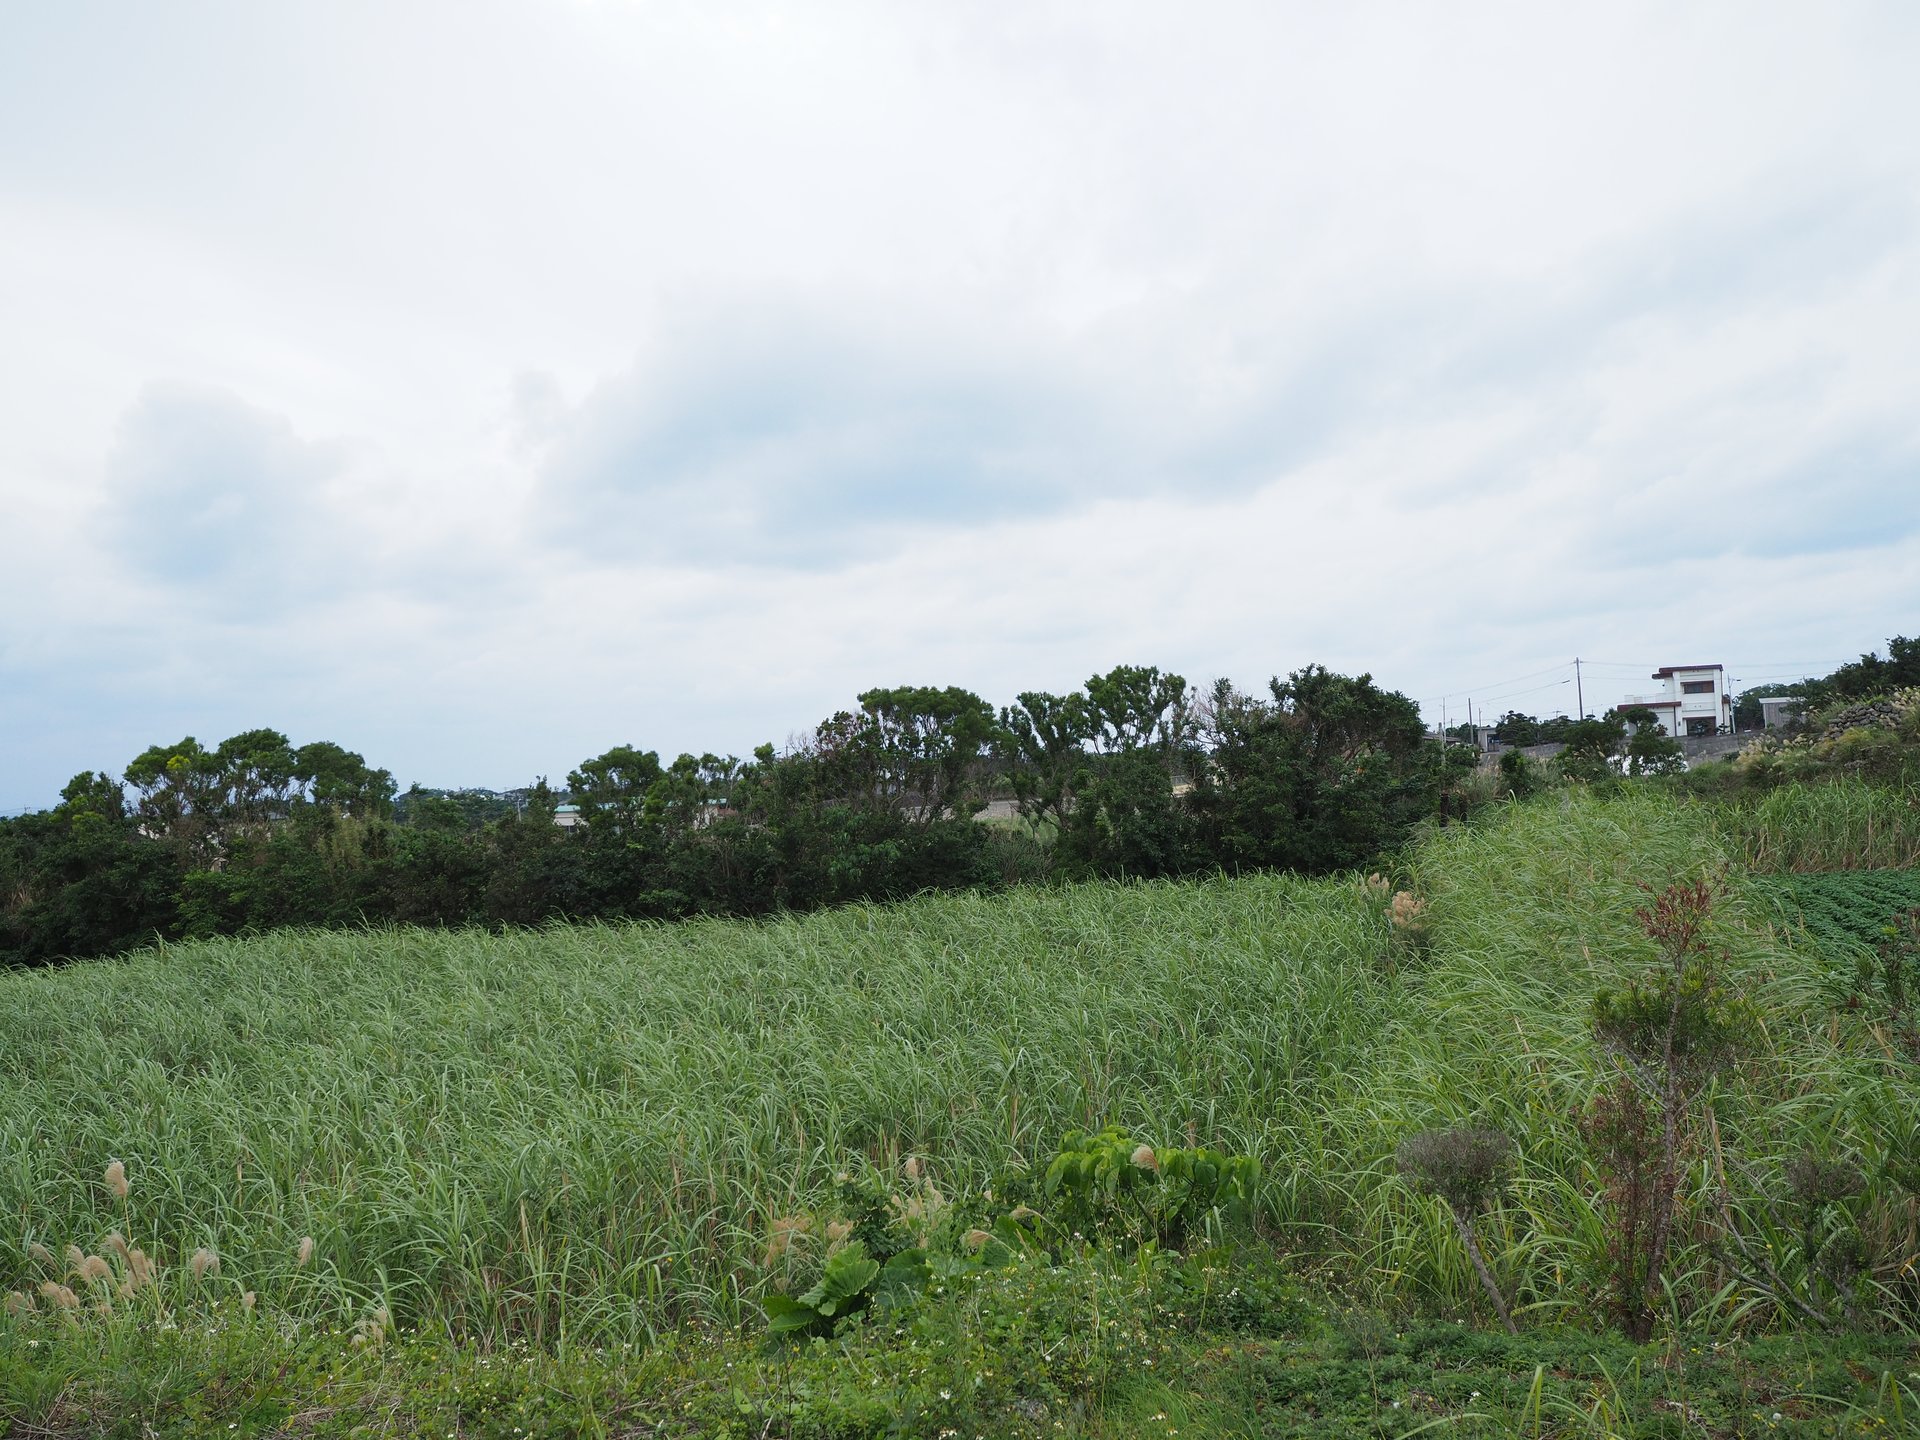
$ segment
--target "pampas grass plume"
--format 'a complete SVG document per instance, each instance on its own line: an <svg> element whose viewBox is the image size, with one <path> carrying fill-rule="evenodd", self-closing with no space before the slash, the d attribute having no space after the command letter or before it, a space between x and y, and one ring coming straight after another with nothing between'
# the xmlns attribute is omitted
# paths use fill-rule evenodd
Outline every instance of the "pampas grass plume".
<svg viewBox="0 0 1920 1440"><path fill-rule="evenodd" d="M125 1200L131 1191L123 1162L115 1157L107 1164L105 1171L104 1180L107 1188L116 1199Z"/></svg>
<svg viewBox="0 0 1920 1440"><path fill-rule="evenodd" d="M315 1242L312 1236L305 1236L299 1241L296 1257L296 1268L304 1267L311 1259L314 1252Z"/></svg>
<svg viewBox="0 0 1920 1440"><path fill-rule="evenodd" d="M811 1222L807 1216L789 1216L772 1219L764 1264L771 1265L786 1254L804 1237L811 1227Z"/></svg>
<svg viewBox="0 0 1920 1440"><path fill-rule="evenodd" d="M199 1247L194 1253L189 1262L189 1267L196 1281L202 1280L209 1275L217 1276L219 1272L219 1258L211 1248Z"/></svg>

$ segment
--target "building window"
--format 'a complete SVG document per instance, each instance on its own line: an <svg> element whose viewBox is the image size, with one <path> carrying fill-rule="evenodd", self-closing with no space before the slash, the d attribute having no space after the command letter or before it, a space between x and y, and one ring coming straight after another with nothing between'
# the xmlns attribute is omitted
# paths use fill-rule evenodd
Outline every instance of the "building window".
<svg viewBox="0 0 1920 1440"><path fill-rule="evenodd" d="M1714 692L1714 682L1710 680L1700 680L1682 682L1682 693L1691 695L1710 694Z"/></svg>

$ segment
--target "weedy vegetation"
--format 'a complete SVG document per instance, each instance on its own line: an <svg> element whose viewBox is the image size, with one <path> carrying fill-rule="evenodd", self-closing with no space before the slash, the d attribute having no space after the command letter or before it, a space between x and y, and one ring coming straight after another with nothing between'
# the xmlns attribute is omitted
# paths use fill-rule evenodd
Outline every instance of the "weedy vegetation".
<svg viewBox="0 0 1920 1440"><path fill-rule="evenodd" d="M1895 854L1880 809L1826 791L1737 813L1648 785L1553 788L1424 835L1378 877L1247 876L933 896L763 922L585 925L505 932L280 932L0 978L0 1407L19 1433L826 1435L1701 1435L1893 1433L1920 1416L1920 1068L1904 1043L1915 949L1905 878L1813 875L1807 866L1872 820L1874 856ZM1859 912L1829 936L1811 917L1831 900Z"/></svg>

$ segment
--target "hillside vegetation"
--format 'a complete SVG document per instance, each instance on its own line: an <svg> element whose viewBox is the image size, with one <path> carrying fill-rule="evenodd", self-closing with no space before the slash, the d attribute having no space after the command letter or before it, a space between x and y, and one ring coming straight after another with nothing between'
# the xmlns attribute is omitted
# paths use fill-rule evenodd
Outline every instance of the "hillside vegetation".
<svg viewBox="0 0 1920 1440"><path fill-rule="evenodd" d="M808 1283L820 1257L789 1243L865 1194L915 1214L949 1202L964 1228L1043 1195L1040 1177L1069 1134L1112 1125L1154 1147L1202 1145L1259 1161L1248 1231L1218 1211L1205 1221L1206 1256L1262 1299L1254 1330L1310 1336L1327 1306L1401 1318L1489 1317L1479 1284L1444 1209L1400 1181L1395 1146L1421 1129L1472 1123L1516 1142L1505 1198L1480 1220L1479 1240L1522 1325L1546 1337L1599 1314L1609 1246L1598 1179L1574 1118L1599 1084L1591 999L1657 956L1635 913L1652 887L1704 876L1717 887L1712 933L1727 981L1762 1017L1752 1050L1713 1096L1712 1142L1690 1151L1667 1307L1675 1333L1718 1338L1804 1329L1814 1288L1760 1284L1719 1243L1730 1224L1771 1247L1782 1173L1807 1153L1856 1167L1861 1189L1847 1203L1858 1273L1848 1328L1905 1334L1914 1314L1916 1067L1891 1048L1885 1015L1858 1002L1857 949L1826 944L1791 884L1750 874L1749 859L1796 828L1847 851L1849 823L1887 825L1871 805L1846 818L1842 789L1777 792L1747 818L1640 787L1599 795L1574 786L1426 836L1390 883L1262 876L945 895L769 922L597 925L514 931L291 932L146 950L121 960L0 976L0 1211L7 1215L6 1282L29 1298L68 1245L111 1258L131 1246L163 1267L146 1296L101 1305L106 1317L52 1328L43 1303L6 1321L75 1355L151 1325L271 1321L259 1355L318 1336L439 1336L435 1373L488 1353L681 1355L690 1341L764 1369L758 1299ZM1141 1329L1081 1345L1077 1421L1089 1433L1127 1433L1128 1391L1109 1372L1182 1328L1143 1251L1093 1238L1080 1260L980 1281L974 1297L1013 1285L1021 1313L1050 1314L1036 1286L1085 1272L1066 1312L1107 1299ZM1049 1392L1038 1374L963 1413L999 1434L1058 1433L1013 1401ZM875 1329L808 1355L843 1378L889 1342ZM813 1413L765 1388L742 1402L757 1415ZM1855 881L1856 909L1884 890L1890 912L1911 884ZM970 1364L1020 1376L1022 1341ZM627 1375L645 1393L669 1382L641 1370ZM929 1371L915 1393L952 1395Z"/></svg>

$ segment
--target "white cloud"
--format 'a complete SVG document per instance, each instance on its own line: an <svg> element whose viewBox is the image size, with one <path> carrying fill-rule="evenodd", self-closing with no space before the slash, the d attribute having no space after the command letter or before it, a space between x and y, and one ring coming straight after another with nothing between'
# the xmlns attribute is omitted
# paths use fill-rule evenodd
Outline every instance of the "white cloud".
<svg viewBox="0 0 1920 1440"><path fill-rule="evenodd" d="M1834 663L1912 624L1920 589L1920 254L1917 245L1920 25L1903 6L1463 7L1039 5L1014 13L862 4L355 4L63 7L0 16L0 506L7 517L0 581L0 808L47 802L73 770L117 765L154 740L268 724L349 744L410 779L512 783L619 743L738 750L803 729L871 683L966 683L999 701L1132 660L1250 683L1316 659L1427 697L1514 675L1529 705L1556 702L1524 679L1577 651L1635 665L1693 658Z"/></svg>

